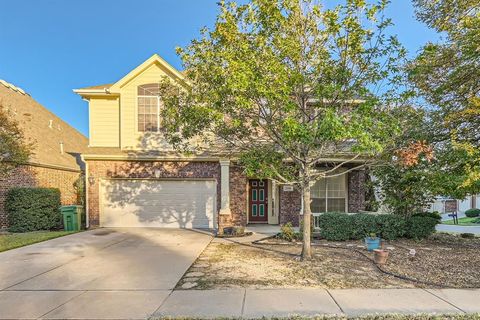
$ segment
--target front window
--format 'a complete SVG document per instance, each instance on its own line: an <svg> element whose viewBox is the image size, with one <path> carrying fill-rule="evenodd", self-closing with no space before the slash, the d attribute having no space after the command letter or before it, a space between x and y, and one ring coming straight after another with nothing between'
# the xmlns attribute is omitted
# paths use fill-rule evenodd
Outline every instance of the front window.
<svg viewBox="0 0 480 320"><path fill-rule="evenodd" d="M150 84L146 84L138 86L137 97L137 127L139 132L158 132L160 129L160 99L159 95L160 89L158 83L154 83Z"/></svg>
<svg viewBox="0 0 480 320"><path fill-rule="evenodd" d="M314 184L311 189L311 196L312 200L311 205L311 210L313 213L332 212L346 212L346 174L342 174L337 176L319 179Z"/></svg>

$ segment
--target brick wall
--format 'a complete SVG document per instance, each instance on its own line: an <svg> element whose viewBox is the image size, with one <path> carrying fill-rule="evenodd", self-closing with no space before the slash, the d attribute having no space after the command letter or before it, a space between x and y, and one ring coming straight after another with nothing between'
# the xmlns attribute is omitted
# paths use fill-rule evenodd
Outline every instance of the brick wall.
<svg viewBox="0 0 480 320"><path fill-rule="evenodd" d="M61 195L61 200L64 205L77 203L77 197L74 186L74 182L79 178L80 173L76 172L57 169L34 166L19 166L11 171L6 178L0 180L0 229L4 229L8 227L8 217L4 207L7 193L11 188L18 187L47 187L60 189Z"/></svg>
<svg viewBox="0 0 480 320"><path fill-rule="evenodd" d="M299 191L295 189L292 191L284 191L282 186L280 186L279 193L279 212L280 210L279 216L279 220L280 224L284 224L290 222L295 226L299 226L299 221L301 206L301 195Z"/></svg>
<svg viewBox="0 0 480 320"><path fill-rule="evenodd" d="M111 161L87 160L88 176L92 176L96 179L93 184L87 182L89 222L91 227L99 227L99 178L155 178L155 170L159 170L160 174L159 178L200 178L215 179L217 182L217 218L221 199L220 186L220 164L217 162L176 162L142 161ZM229 216L220 216L219 221L221 226L240 225L246 225L245 206L240 203L246 204L246 183L246 179L240 169L233 166L230 167L230 201L232 214Z"/></svg>
<svg viewBox="0 0 480 320"><path fill-rule="evenodd" d="M230 182L229 186L230 190L230 203L231 215L219 215L220 227L233 226L246 226L247 222L247 196L248 198L247 190L248 180L241 167L238 167L234 165L230 165Z"/></svg>
<svg viewBox="0 0 480 320"><path fill-rule="evenodd" d="M365 197L366 185L366 176L365 171L359 170L348 172L348 212L357 212L360 210L365 210L366 201ZM280 213L279 218L280 224L284 224L290 222L295 226L299 226L301 206L301 196L299 191L295 189L289 192L280 187L279 195L280 207Z"/></svg>
<svg viewBox="0 0 480 320"><path fill-rule="evenodd" d="M348 173L348 212L357 212L360 210L365 210L366 205L366 201L365 197L366 193L366 174L364 170L355 170Z"/></svg>

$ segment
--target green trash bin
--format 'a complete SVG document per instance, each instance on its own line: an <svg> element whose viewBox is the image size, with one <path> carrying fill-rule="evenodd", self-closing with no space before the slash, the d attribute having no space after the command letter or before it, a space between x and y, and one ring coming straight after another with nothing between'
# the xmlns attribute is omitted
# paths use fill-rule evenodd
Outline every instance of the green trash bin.
<svg viewBox="0 0 480 320"><path fill-rule="evenodd" d="M60 208L63 218L64 230L67 231L76 231L80 230L81 226L82 206L75 205L71 205L69 206L63 206Z"/></svg>

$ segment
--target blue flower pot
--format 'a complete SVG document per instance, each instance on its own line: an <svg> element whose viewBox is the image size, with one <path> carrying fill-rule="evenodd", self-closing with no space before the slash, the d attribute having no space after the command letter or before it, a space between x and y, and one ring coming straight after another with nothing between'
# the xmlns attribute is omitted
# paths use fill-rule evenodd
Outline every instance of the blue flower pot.
<svg viewBox="0 0 480 320"><path fill-rule="evenodd" d="M366 237L365 239L365 243L368 251L372 251L375 249L379 249L380 247L380 243L381 239L378 237L373 238L371 237Z"/></svg>

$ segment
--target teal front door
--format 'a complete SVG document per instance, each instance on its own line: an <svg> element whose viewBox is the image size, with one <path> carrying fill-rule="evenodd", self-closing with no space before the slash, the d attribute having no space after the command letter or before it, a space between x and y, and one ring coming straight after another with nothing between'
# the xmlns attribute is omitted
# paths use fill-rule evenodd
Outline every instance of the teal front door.
<svg viewBox="0 0 480 320"><path fill-rule="evenodd" d="M249 222L267 223L268 221L268 185L267 180L251 179L249 182Z"/></svg>

